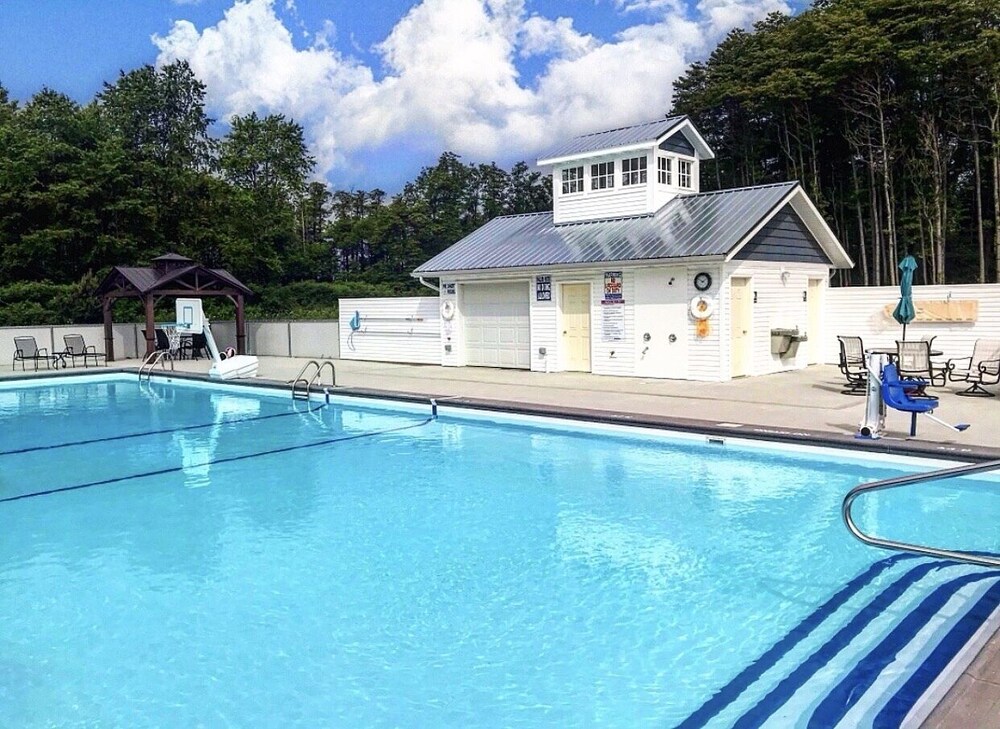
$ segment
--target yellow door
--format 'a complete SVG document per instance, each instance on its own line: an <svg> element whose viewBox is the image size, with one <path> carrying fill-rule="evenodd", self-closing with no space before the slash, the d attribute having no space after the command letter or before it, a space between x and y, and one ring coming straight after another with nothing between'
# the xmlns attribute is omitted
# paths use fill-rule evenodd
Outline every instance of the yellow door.
<svg viewBox="0 0 1000 729"><path fill-rule="evenodd" d="M590 284L563 284L561 288L561 314L562 336L563 366L565 370L591 372L590 351Z"/></svg>
<svg viewBox="0 0 1000 729"><path fill-rule="evenodd" d="M750 278L734 277L730 279L731 293L730 319L731 325L731 377L738 377L750 375L752 354L751 343L752 314L751 291L751 282Z"/></svg>
<svg viewBox="0 0 1000 729"><path fill-rule="evenodd" d="M807 294L808 310L807 317L809 353L808 364L818 364L823 362L822 341L822 309L823 279L809 279Z"/></svg>

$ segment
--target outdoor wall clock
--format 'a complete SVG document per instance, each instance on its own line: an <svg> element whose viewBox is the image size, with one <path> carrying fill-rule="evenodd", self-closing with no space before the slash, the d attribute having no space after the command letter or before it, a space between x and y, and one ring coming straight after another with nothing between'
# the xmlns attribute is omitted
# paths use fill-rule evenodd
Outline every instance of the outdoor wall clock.
<svg viewBox="0 0 1000 729"><path fill-rule="evenodd" d="M706 272L698 272L694 278L694 285L697 290L701 292L707 291L711 287L712 281L711 275Z"/></svg>

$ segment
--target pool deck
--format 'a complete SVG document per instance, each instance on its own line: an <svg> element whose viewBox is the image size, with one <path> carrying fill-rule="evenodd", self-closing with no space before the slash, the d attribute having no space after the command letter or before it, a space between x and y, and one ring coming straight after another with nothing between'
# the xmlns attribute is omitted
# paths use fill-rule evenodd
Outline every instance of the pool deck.
<svg viewBox="0 0 1000 729"><path fill-rule="evenodd" d="M959 434L921 417L916 438L908 438L909 415L889 411L884 438L873 441L854 438L864 410L864 397L841 394L843 379L836 366L818 365L803 370L718 383L610 377L579 373L538 373L525 371L335 360L338 390L348 394L448 399L447 403L699 431L717 435L792 441L963 460L1000 460L1000 398L958 397L956 384L931 390L942 398L935 415L950 423L971 423L970 429ZM1000 636L998 632L971 664L922 726L935 729L1000 729ZM260 379L284 383L295 377L308 359L265 357L260 359ZM176 373L205 374L210 365L204 360L176 362ZM78 374L106 371L119 367L134 370L140 361L128 360L103 368L59 370ZM23 374L0 366L0 379ZM41 370L38 375L55 374Z"/></svg>

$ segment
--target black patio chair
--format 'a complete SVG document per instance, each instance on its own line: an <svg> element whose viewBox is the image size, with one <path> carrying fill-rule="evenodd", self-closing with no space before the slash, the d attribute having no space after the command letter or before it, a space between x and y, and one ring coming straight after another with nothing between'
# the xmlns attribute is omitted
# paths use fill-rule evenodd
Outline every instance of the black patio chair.
<svg viewBox="0 0 1000 729"><path fill-rule="evenodd" d="M82 358L86 368L90 359L93 359L95 366L99 365L101 358L105 359L106 364L106 354L102 352L97 352L95 345L86 345L83 336L78 334L66 334L64 338L65 349L62 354L64 362L67 357L75 368L76 358Z"/></svg>
<svg viewBox="0 0 1000 729"><path fill-rule="evenodd" d="M845 336L838 336L840 350L839 367L847 382L847 388L841 391L843 394L858 395L866 394L868 374L865 358L863 343L861 337Z"/></svg>
<svg viewBox="0 0 1000 729"><path fill-rule="evenodd" d="M39 361L44 361L47 368L51 369L52 363L57 358L49 354L47 348L38 348L34 336L21 336L19 337L14 337L15 349L12 364L12 369L16 369L16 364L19 360L22 365L22 370L25 371L25 362L29 361L33 361L35 371L37 371Z"/></svg>
<svg viewBox="0 0 1000 729"><path fill-rule="evenodd" d="M952 382L962 382L969 383L971 387L955 394L967 396L992 397L996 395L984 389L983 385L994 385L1000 383L1000 340L980 339L975 342L972 355L968 357L949 359L947 363L947 377Z"/></svg>
<svg viewBox="0 0 1000 729"><path fill-rule="evenodd" d="M206 336L202 333L196 333L182 339L180 351L182 358L198 359L202 356L208 357Z"/></svg>

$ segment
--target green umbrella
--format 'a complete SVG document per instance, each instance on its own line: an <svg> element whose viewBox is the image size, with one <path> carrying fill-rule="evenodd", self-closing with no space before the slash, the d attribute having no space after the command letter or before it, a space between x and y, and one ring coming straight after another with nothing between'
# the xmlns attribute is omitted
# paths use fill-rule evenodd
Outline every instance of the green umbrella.
<svg viewBox="0 0 1000 729"><path fill-rule="evenodd" d="M903 340L905 340L907 324L915 319L916 313L912 298L912 285L914 272L918 266L914 256L908 255L899 263L899 268L902 272L900 284L900 299L893 313L893 318L903 326Z"/></svg>

